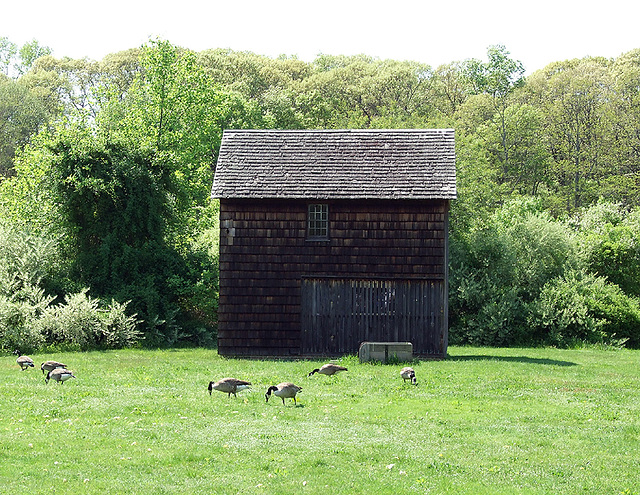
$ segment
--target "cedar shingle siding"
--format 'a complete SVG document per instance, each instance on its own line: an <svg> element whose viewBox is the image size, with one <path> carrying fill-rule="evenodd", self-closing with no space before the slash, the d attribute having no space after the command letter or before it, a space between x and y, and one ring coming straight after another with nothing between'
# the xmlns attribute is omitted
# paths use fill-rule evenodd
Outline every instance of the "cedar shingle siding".
<svg viewBox="0 0 640 495"><path fill-rule="evenodd" d="M455 178L454 134L452 130L344 130L340 131L225 131L221 147L211 195L220 199L220 286L218 350L223 355L306 355L356 353L362 340L411 341L417 354L443 358L447 344L447 238L449 201L456 197ZM328 208L328 234L325 239L307 236L308 204L325 204Z"/></svg>

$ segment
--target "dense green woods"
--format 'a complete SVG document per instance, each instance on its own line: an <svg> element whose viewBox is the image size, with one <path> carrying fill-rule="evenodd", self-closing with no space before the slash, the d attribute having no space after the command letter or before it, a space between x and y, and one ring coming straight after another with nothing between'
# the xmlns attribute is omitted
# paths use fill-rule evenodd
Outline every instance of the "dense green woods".
<svg viewBox="0 0 640 495"><path fill-rule="evenodd" d="M160 40L97 61L56 58L35 40L21 49L0 37L0 345L4 350L55 345L81 349L117 347L140 341L149 346L215 343L217 269L217 203L208 198L222 132L227 128L455 128L459 199L452 203L450 270L450 341L483 345L574 345L577 341L640 347L640 49L614 59L590 58L557 62L525 77L525 67L502 46L489 47L486 60L455 61L436 68L410 61L381 60L366 56L319 56L312 62L217 49L196 53Z"/></svg>

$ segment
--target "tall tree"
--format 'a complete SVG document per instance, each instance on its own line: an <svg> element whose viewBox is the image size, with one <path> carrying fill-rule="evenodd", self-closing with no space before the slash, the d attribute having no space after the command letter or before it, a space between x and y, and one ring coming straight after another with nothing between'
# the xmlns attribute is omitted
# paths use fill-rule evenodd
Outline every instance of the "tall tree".
<svg viewBox="0 0 640 495"><path fill-rule="evenodd" d="M609 158L615 167L611 175L603 180L602 194L614 200L618 198L623 200L626 205L640 206L640 48L624 54L616 59L611 67L612 87L611 101L612 105L612 127L613 141Z"/></svg>
<svg viewBox="0 0 640 495"><path fill-rule="evenodd" d="M7 78L0 78L0 179L12 174L14 156L17 150L29 142L32 135L47 121L49 116L43 103L37 96L21 83Z"/></svg>
<svg viewBox="0 0 640 495"><path fill-rule="evenodd" d="M522 62L510 58L507 49L501 45L489 46L487 51L488 61L484 62L472 58L466 62L466 75L476 94L485 94L490 96L496 116L492 121L497 125L500 147L499 158L506 175L508 175L508 169L517 166L510 155L509 134L510 127L507 121L507 109L511 102L511 96L516 89L521 87L525 84L524 74L525 70Z"/></svg>
<svg viewBox="0 0 640 495"><path fill-rule="evenodd" d="M18 53L20 58L20 62L14 66L19 74L23 74L30 69L38 58L52 54L52 49L47 46L43 46L35 39L33 39L26 43L20 48Z"/></svg>
<svg viewBox="0 0 640 495"><path fill-rule="evenodd" d="M101 132L119 135L132 142L142 143L155 151L157 164L172 181L172 193L178 207L187 217L191 216L193 207L205 205L208 201L211 181L223 130L236 127L261 127L260 117L254 106L235 93L223 90L197 62L196 56L193 52L179 48L164 40L158 40L146 45L142 51L141 70L135 77L124 98L116 92L108 103L98 122Z"/></svg>
<svg viewBox="0 0 640 495"><path fill-rule="evenodd" d="M7 37L0 37L0 69L5 76L9 76L9 69L11 62L15 57L17 53L17 45L9 40Z"/></svg>
<svg viewBox="0 0 640 495"><path fill-rule="evenodd" d="M465 72L465 64L461 62L453 62L451 63L442 65L437 68L434 73L434 94L436 98L436 106L440 112L452 118L458 109L467 99L471 93L471 86Z"/></svg>
<svg viewBox="0 0 640 495"><path fill-rule="evenodd" d="M564 200L566 209L570 211L588 204L597 198L600 192L599 181L611 172L607 157L609 136L607 129L610 119L610 92L611 84L607 67L608 62L602 59L589 58L553 64L533 75L531 83L540 93L547 119L547 135L550 148L556 166L555 174L559 191Z"/></svg>

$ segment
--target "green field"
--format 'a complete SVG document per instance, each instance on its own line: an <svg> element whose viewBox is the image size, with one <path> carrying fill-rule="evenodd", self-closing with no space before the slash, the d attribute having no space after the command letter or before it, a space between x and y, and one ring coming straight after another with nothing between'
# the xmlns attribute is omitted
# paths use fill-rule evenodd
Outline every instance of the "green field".
<svg viewBox="0 0 640 495"><path fill-rule="evenodd" d="M13 356L0 356L0 493L137 494L189 493L376 494L427 493L640 494L640 351L619 350L496 349L452 347L447 360L413 362L419 385L404 384L398 373L401 365L360 364L354 356L336 360L350 371L331 377L306 375L322 361L237 360L220 358L215 350L200 349L149 351L141 350L33 355L37 368L21 372ZM38 365L49 358L67 363L78 377L63 384L45 382ZM237 399L215 391L209 396L207 382L228 376L250 380L254 388L239 393ZM267 386L289 380L303 387L297 407L276 397L264 402Z"/></svg>

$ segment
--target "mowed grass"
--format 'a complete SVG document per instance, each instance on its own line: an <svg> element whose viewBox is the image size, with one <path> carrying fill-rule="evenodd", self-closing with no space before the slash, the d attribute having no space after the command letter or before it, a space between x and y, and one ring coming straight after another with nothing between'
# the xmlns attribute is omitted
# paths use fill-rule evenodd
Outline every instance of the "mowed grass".
<svg viewBox="0 0 640 495"><path fill-rule="evenodd" d="M334 360L350 370L333 377L306 374L325 361L291 361L224 359L213 349L147 350L32 355L37 367L21 373L14 356L0 356L0 493L139 494L199 493L350 494L450 493L489 494L640 494L640 352L625 350L490 349L453 347L447 360L413 362L419 385L403 384L398 365L360 364L354 356ZM66 362L78 379L46 385L38 364L49 358ZM216 391L209 397L207 383L227 376L250 380L254 387L235 398ZM268 386L289 380L302 387L297 407L274 396L266 403L264 394Z"/></svg>

